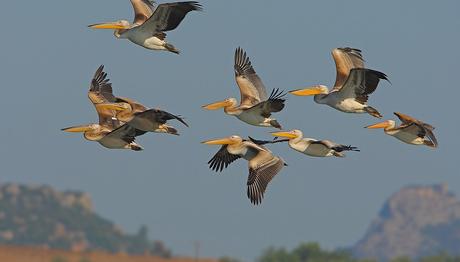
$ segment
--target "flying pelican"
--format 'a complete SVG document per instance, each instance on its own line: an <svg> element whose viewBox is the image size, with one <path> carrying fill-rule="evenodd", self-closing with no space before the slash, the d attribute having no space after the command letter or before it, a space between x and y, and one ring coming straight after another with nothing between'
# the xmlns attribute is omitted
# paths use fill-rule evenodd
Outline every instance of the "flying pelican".
<svg viewBox="0 0 460 262"><path fill-rule="evenodd" d="M371 129L384 128L384 132L388 135L392 136L408 144L419 145L425 145L434 148L438 147L438 143L433 131L435 128L432 126L409 116L398 112L393 113L399 118L402 123L397 127L395 121L389 120L365 127Z"/></svg>
<svg viewBox="0 0 460 262"><path fill-rule="evenodd" d="M383 79L388 81L387 77L384 73L374 70L364 68L364 61L360 49L346 48L337 48L333 49L332 53L336 66L336 81L333 88L330 92L326 86L322 85L313 86L309 88L290 91L289 93L299 96L307 96L314 95L314 102L321 104L326 104L340 111L348 113L367 113L380 119L383 116L375 109L367 104L368 96L375 91L380 80Z"/></svg>
<svg viewBox="0 0 460 262"><path fill-rule="evenodd" d="M94 124L80 125L62 129L62 131L71 132L83 132L85 139L99 142L103 147L114 149L130 149L136 151L142 150L141 146L135 142L135 137L143 134L146 132L134 128L115 119L114 115L110 115L110 112L117 108L115 104L112 108L108 106L102 109L97 108L97 104L106 102L104 94L112 90L111 84L107 78L106 80L106 74L103 70L103 66L100 66L93 77L88 94L89 98L95 107L99 117L99 124Z"/></svg>
<svg viewBox="0 0 460 262"><path fill-rule="evenodd" d="M188 12L196 10L198 11L202 10L201 5L195 1L190 1L160 4L155 8L150 0L131 0L135 15L134 20L131 26L128 21L124 20L108 23L104 23L89 25L90 28L97 29L114 29L114 34L116 38L127 39L136 44L148 49L155 50L166 50L174 53L179 54L179 50L165 40L166 36L165 32L173 30L180 24Z"/></svg>
<svg viewBox="0 0 460 262"><path fill-rule="evenodd" d="M355 147L347 145L338 144L328 140L318 140L311 138L303 138L303 133L299 130L295 129L290 131L272 132L272 136L281 137L289 138L284 140L264 141L258 141L263 142L271 143L288 141L289 146L293 149L304 154L315 157L328 157L332 156L339 157L345 157L343 151L361 151Z"/></svg>
<svg viewBox="0 0 460 262"><path fill-rule="evenodd" d="M175 135L179 135L178 130L167 124L168 120L176 119L188 127L188 125L181 117L159 109L149 109L140 103L131 99L127 98L115 97L111 92L110 94L106 93L106 98L108 102L98 104L95 106L104 112L111 112L111 110L116 110L115 117L119 120L124 122L136 129L148 132L166 133Z"/></svg>
<svg viewBox="0 0 460 262"><path fill-rule="evenodd" d="M254 143L250 141L244 140L238 136L234 135L226 138L201 142L210 145L223 145L220 149L212 158L208 163L210 168L219 173L231 163L240 158L244 158L248 161L249 171L249 175L247 183L247 195L251 202L256 205L260 204L264 196L264 194L268 184L279 171L286 165L281 158L273 155L272 152L263 146Z"/></svg>
<svg viewBox="0 0 460 262"><path fill-rule="evenodd" d="M278 89L273 90L267 99L266 88L252 66L250 61L243 49L237 48L235 52L234 66L236 82L240 90L241 96L240 105L237 105L237 100L234 98L228 98L224 100L203 106L203 108L210 110L216 110L223 107L226 114L233 115L239 119L251 125L269 127L273 127L281 129L281 125L275 119L271 118L270 119L271 113L281 111L284 107L284 103L285 101L283 92Z"/></svg>

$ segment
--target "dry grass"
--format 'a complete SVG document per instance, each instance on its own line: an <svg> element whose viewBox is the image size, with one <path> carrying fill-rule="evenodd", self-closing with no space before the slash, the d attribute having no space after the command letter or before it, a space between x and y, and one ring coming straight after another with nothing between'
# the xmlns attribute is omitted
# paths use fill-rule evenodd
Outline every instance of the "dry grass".
<svg viewBox="0 0 460 262"><path fill-rule="evenodd" d="M179 258L167 259L151 256L133 256L125 254L113 254L102 252L75 252L59 250L52 250L47 248L33 247L3 246L0 246L0 262L52 262L58 258L63 258L65 262L121 262L194 262L198 260L190 258ZM198 262L218 262L214 259L199 259Z"/></svg>

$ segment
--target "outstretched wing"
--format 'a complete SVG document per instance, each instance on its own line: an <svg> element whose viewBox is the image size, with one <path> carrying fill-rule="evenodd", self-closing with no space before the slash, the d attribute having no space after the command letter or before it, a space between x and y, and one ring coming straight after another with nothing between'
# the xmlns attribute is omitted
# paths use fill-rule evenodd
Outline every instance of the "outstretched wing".
<svg viewBox="0 0 460 262"><path fill-rule="evenodd" d="M433 130L436 128L431 125L423 122L405 114L403 114L399 112L394 112L395 115L405 124L417 123L422 125L426 128L432 130Z"/></svg>
<svg viewBox="0 0 460 262"><path fill-rule="evenodd" d="M345 82L350 74L350 70L354 68L364 68L364 60L361 53L361 50L348 47L343 48L336 48L332 50L332 55L336 65L336 79L333 90L339 90Z"/></svg>
<svg viewBox="0 0 460 262"><path fill-rule="evenodd" d="M351 69L350 74L343 86L338 92L343 99L350 98L355 98L359 102L363 104L367 102L369 94L373 93L376 89L380 80L383 79L388 81L386 74L375 70L369 69L359 68Z"/></svg>
<svg viewBox="0 0 460 262"><path fill-rule="evenodd" d="M403 129L408 132L415 133L420 137L423 138L427 137L433 144L436 148L438 144L438 143L433 131L436 128L429 124L428 124L409 116L398 112L394 112L395 115L400 119L403 124L398 128Z"/></svg>
<svg viewBox="0 0 460 262"><path fill-rule="evenodd" d="M247 182L247 195L251 202L256 205L260 204L264 196L267 187L270 182L279 172L285 164L281 158L274 156L271 152L264 150L258 150L257 155L249 161L249 174Z"/></svg>
<svg viewBox="0 0 460 262"><path fill-rule="evenodd" d="M284 98L285 94L286 93L284 93L278 89L274 89L271 94L268 100L263 101L248 109L248 111L257 111L259 115L263 115L262 116L267 118L271 116L271 113L280 111L284 108L285 104L284 104L286 99Z"/></svg>
<svg viewBox="0 0 460 262"><path fill-rule="evenodd" d="M135 137L138 136L145 134L147 132L139 130L132 127L127 124L122 124L106 135L103 139L120 139L124 141L129 144L135 141Z"/></svg>
<svg viewBox="0 0 460 262"><path fill-rule="evenodd" d="M136 27L139 30L145 31L152 35L162 32L173 30L178 26L185 17L187 13L194 10L198 11L202 10L201 4L195 1L188 1L184 2L167 3L161 4L155 9L153 13L143 24Z"/></svg>
<svg viewBox="0 0 460 262"><path fill-rule="evenodd" d="M209 167L209 168L213 170L213 171L220 172L230 164L241 157L238 155L230 154L227 149L227 145L223 145L217 153L208 161Z"/></svg>
<svg viewBox="0 0 460 262"><path fill-rule="evenodd" d="M156 109L149 109L139 113L135 113L135 116L141 118L146 118L151 121L156 122L160 124L164 124L169 120L175 119L182 123L183 124L188 127L188 124L184 121L182 117L178 116L162 110Z"/></svg>
<svg viewBox="0 0 460 262"><path fill-rule="evenodd" d="M131 3L133 7L134 11L134 16L133 25L137 26L141 25L150 18L153 13L154 9L154 2L149 0L131 0Z"/></svg>
<svg viewBox="0 0 460 262"><path fill-rule="evenodd" d="M234 68L236 81L238 86L240 90L241 96L240 107L246 108L251 107L267 99L266 89L263 83L253 68L250 60L246 53L242 48L238 47L235 52L234 63Z"/></svg>
<svg viewBox="0 0 460 262"><path fill-rule="evenodd" d="M96 71L91 81L90 86L88 93L88 97L92 103L94 105L102 103L114 102L116 99L113 94L112 86L109 79L107 79L107 74L104 70L104 66L102 64ZM110 127L116 126L114 128L118 127L118 125L114 124L112 118L115 118L116 112L112 110L97 108L96 106L96 110L99 118L99 124Z"/></svg>

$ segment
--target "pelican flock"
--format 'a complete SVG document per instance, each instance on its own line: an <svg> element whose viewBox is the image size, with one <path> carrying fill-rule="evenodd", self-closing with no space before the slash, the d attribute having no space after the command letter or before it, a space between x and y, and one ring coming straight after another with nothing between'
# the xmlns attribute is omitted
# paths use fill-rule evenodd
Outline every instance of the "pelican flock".
<svg viewBox="0 0 460 262"><path fill-rule="evenodd" d="M235 76L235 81L240 93L240 100L229 98L202 106L205 110L217 110L222 108L225 114L237 117L241 121L251 126L281 129L277 131L270 131L271 135L276 137L272 140L257 140L249 136L247 140L237 135L201 142L207 145L220 145L221 147L207 163L212 171L221 172L240 157L248 162L247 195L252 204L257 205L261 203L269 183L287 165L282 158L268 149L267 145L287 142L289 147L305 155L317 158L334 157L343 158L348 151L360 151L357 147L324 140L304 137L302 130L281 131L283 126L271 115L284 110L286 102L286 93L278 88L273 89L269 92L256 72L248 55L242 48L238 46L234 53L233 67ZM138 151L144 149L135 141L137 137L149 132L179 135L179 130L168 122L177 121L188 127L183 117L157 108L149 108L130 98L115 96L104 66L99 66L91 81L88 96L96 111L98 118L98 123L74 126L62 129L67 132L82 132L85 139L98 142L104 147L111 149L126 149ZM287 92L296 96L313 96L316 103L325 104L341 112L370 115L377 118L383 117L380 111L368 104L369 96L375 92L381 80L389 81L385 73L365 67L364 59L360 49L349 47L339 47L333 49L331 53L336 67L336 80L331 90L322 84ZM176 29L190 11L202 11L202 5L195 1L189 1L157 4L148 0L130 0L134 11L134 20L132 24L125 20L89 25L94 29L113 29L115 37L126 39L147 49L168 51L179 54L179 50L166 40L166 32ZM433 148L438 146L433 126L404 114L395 112L401 123L398 127L394 120L388 120L365 127L371 129L383 128L385 133L405 143L413 145L423 145ZM317 122L321 124L324 119L318 118ZM302 121L303 117L295 120Z"/></svg>

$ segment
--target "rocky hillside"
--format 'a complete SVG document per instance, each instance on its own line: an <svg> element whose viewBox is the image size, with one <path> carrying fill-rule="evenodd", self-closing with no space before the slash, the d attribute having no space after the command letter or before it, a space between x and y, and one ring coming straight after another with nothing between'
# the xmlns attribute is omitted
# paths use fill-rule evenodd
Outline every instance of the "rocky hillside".
<svg viewBox="0 0 460 262"><path fill-rule="evenodd" d="M81 192L59 192L48 186L29 186L13 184L0 185L0 243L12 245L32 245L77 251L98 250L113 252L124 252L132 254L143 254L148 253L163 256L169 256L169 251L165 249L161 242L152 242L147 239L147 228L142 226L137 235L124 234L121 229L109 220L105 219L94 213L92 203L89 195Z"/></svg>
<svg viewBox="0 0 460 262"><path fill-rule="evenodd" d="M404 256L415 258L428 255L436 254L442 251L452 255L460 255L460 202L448 189L446 185L437 185L435 186L412 186L404 188L390 197L384 205L378 216L372 223L363 238L352 249L354 254L360 258L376 258L382 261L386 261L393 257Z"/></svg>

